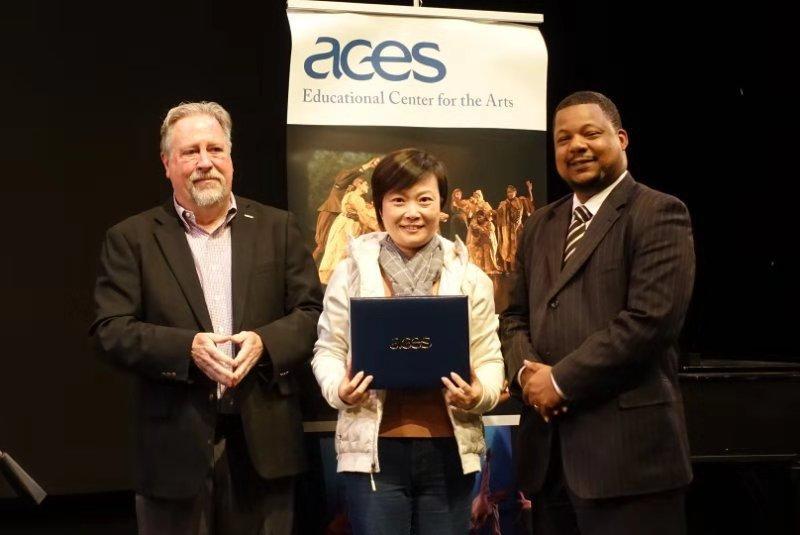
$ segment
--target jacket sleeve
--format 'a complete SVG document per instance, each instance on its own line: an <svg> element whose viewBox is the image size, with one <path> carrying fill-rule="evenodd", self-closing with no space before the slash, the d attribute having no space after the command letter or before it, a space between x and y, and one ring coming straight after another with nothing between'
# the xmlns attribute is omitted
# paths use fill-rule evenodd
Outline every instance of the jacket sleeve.
<svg viewBox="0 0 800 535"><path fill-rule="evenodd" d="M468 412L480 414L490 411L496 406L503 387L504 373L504 366L500 343L497 332L498 328L498 318L495 312L493 286L491 280L475 266L469 266L476 274L476 280L470 298L470 357L472 369L482 385L483 393L481 400Z"/></svg>
<svg viewBox="0 0 800 535"><path fill-rule="evenodd" d="M508 303L507 307L500 316L500 336L502 351L505 361L506 375L512 392L518 392L519 386L516 379L525 359L541 362L541 358L536 353L531 338L528 281L530 274L530 267L526 261L526 252L532 247L533 223L534 219L530 218L526 224L516 254L517 272L513 274L512 288L508 296Z"/></svg>
<svg viewBox="0 0 800 535"><path fill-rule="evenodd" d="M142 321L142 303L140 259L123 231L118 225L107 232L101 254L99 272L94 290L95 319L90 328L90 335L100 355L113 364L150 378L189 381L191 345L196 332L192 330L163 326Z"/></svg>
<svg viewBox="0 0 800 535"><path fill-rule="evenodd" d="M591 335L575 350L553 367L553 377L569 399L577 401L607 392L614 389L625 370L647 358L663 351L668 345L676 343L691 298L695 271L695 259L690 217L685 206L674 197L660 195L642 202L638 215L632 218L635 224L631 231L632 245L626 305L606 327Z"/></svg>
<svg viewBox="0 0 800 535"><path fill-rule="evenodd" d="M315 266L311 256L306 248L299 227L290 212L286 219L285 258L284 271L285 275L284 316L266 325L253 329L261 338L266 352L271 360L273 378L308 362L316 334L316 325L321 309L322 292Z"/></svg>
<svg viewBox="0 0 800 535"><path fill-rule="evenodd" d="M349 270L350 260L339 262L333 273L326 289L322 310L317 327L317 339L314 349L314 356L312 360L312 369L325 400L335 409L342 410L350 407L338 397L338 388L346 374L350 347L349 302L348 289Z"/></svg>

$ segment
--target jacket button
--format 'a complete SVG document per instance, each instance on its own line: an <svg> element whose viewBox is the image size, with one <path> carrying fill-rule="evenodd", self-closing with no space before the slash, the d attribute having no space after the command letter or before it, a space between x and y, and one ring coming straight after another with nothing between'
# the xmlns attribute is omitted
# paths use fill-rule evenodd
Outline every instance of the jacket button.
<svg viewBox="0 0 800 535"><path fill-rule="evenodd" d="M559 304L559 303L558 299L553 299L549 304L549 305L551 309L555 309L558 308Z"/></svg>
<svg viewBox="0 0 800 535"><path fill-rule="evenodd" d="M213 392L209 394L209 402L213 402L215 399L215 395Z"/></svg>

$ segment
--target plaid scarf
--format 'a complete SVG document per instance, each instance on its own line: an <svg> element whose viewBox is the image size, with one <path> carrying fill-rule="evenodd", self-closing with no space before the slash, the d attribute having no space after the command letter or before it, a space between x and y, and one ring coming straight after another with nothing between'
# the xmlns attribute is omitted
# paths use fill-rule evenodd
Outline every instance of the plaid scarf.
<svg viewBox="0 0 800 535"><path fill-rule="evenodd" d="M434 284L439 277L443 264L444 253L440 243L439 237L435 235L431 241L422 248L411 258L407 259L388 235L380 243L379 264L383 271L390 281L394 295L399 296L411 296L430 295Z"/></svg>

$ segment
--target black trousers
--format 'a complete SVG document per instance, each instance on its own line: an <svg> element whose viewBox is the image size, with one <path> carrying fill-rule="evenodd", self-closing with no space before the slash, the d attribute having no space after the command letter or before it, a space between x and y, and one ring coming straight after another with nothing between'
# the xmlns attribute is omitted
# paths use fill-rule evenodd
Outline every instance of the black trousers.
<svg viewBox="0 0 800 535"><path fill-rule="evenodd" d="M568 487L565 478L557 433L555 433L545 482L541 491L532 497L532 523L534 535L686 535L685 500L685 488L646 494L600 499L586 499L576 496Z"/></svg>
<svg viewBox="0 0 800 535"><path fill-rule="evenodd" d="M222 535L231 534L254 535L291 535L293 529L295 478L291 477L269 480L262 479L252 466L244 437L240 415L219 415L215 440L213 462L204 486L196 497L185 500L173 500L149 497L137 493L136 502L138 529L139 535Z"/></svg>

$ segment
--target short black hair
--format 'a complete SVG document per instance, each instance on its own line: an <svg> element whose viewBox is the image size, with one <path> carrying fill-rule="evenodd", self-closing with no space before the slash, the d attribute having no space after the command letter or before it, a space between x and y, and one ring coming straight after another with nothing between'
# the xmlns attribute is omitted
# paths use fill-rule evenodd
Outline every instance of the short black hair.
<svg viewBox="0 0 800 535"><path fill-rule="evenodd" d="M431 154L417 148L406 148L391 152L383 157L376 166L372 174L371 181L372 195L377 218L380 228L384 229L381 211L383 197L390 191L404 190L412 186L429 173L434 175L436 179L440 196L440 209L444 207L448 192L447 173L444 164Z"/></svg>
<svg viewBox="0 0 800 535"><path fill-rule="evenodd" d="M585 104L595 104L599 106L612 125L616 129L622 129L621 117L615 104L607 97L599 92L589 91L579 91L573 93L562 99L555 109L553 117L562 109L576 105Z"/></svg>

